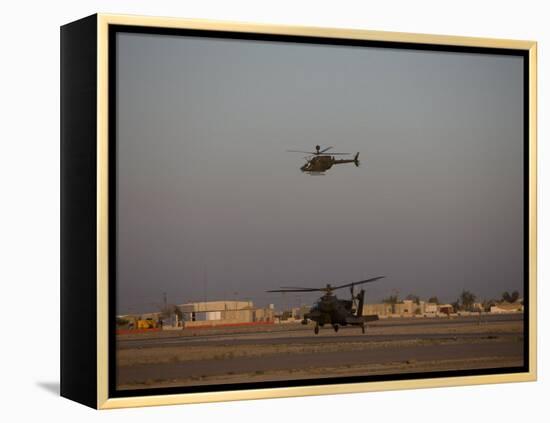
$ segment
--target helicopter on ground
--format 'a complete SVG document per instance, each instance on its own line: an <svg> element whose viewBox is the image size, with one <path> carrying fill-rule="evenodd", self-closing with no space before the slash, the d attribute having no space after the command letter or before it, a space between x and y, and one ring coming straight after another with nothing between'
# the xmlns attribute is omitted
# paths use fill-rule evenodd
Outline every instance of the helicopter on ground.
<svg viewBox="0 0 550 423"><path fill-rule="evenodd" d="M309 156L305 157L306 163L299 168L303 172L311 174L322 174L333 166L337 164L354 163L358 167L360 163L358 157L360 156L358 151L352 159L337 159L333 156L340 155L350 155L351 153L324 153L333 148L332 146L326 147L322 151L320 145L315 145L316 152L293 150L287 150L287 152L295 152L308 154Z"/></svg>
<svg viewBox="0 0 550 423"><path fill-rule="evenodd" d="M316 288L292 287L283 287L277 290L269 290L266 292L313 292L317 291L324 292L322 296L304 317L302 321L304 325L308 323L308 319L316 323L314 330L315 335L319 333L319 328L327 324L331 324L335 332L338 332L340 326L345 326L349 325L361 327L363 333L365 333L365 322L378 320L378 315L363 316L363 307L365 295L365 290L362 288L358 295L354 295L354 286L376 281L386 276L379 276L369 279L345 284L337 286L326 285L326 287ZM350 287L351 300L339 300L333 293L334 290L340 289Z"/></svg>

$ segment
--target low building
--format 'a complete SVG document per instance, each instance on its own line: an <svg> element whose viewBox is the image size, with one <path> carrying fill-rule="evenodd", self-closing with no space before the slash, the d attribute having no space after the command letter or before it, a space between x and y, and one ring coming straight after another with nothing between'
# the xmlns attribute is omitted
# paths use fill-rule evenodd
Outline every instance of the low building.
<svg viewBox="0 0 550 423"><path fill-rule="evenodd" d="M259 308L253 309L253 322L273 322L274 320L274 310L275 309L267 307L269 308Z"/></svg>
<svg viewBox="0 0 550 423"><path fill-rule="evenodd" d="M401 303L394 304L394 314L396 314L405 317L411 317L417 315L423 315L424 302L419 302L418 304L412 300L405 300Z"/></svg>
<svg viewBox="0 0 550 423"><path fill-rule="evenodd" d="M393 304L389 303L369 304L365 304L363 307L363 315L376 315L380 317L435 317L439 315L447 315L455 312L451 304L441 304L426 302L421 300L417 302L413 300L405 300L401 302Z"/></svg>
<svg viewBox="0 0 550 423"><path fill-rule="evenodd" d="M438 310L438 304L436 303L431 303L427 302L429 303L425 303L424 310L424 314L428 316L434 316L437 314Z"/></svg>
<svg viewBox="0 0 550 423"><path fill-rule="evenodd" d="M492 313L504 313L523 312L524 310L524 305L519 302L510 303L508 302L501 302L491 306L490 311Z"/></svg>
<svg viewBox="0 0 550 423"><path fill-rule="evenodd" d="M301 321L304 317L310 311L310 307L306 305L302 305L298 307L293 307L287 310L283 310L281 314L281 320L299 320Z"/></svg>
<svg viewBox="0 0 550 423"><path fill-rule="evenodd" d="M274 318L274 309L269 307L265 308L255 308L252 301L248 301L229 300L227 301L218 301L196 302L177 305L181 312L184 327L217 326L241 324L250 324L264 322L273 322Z"/></svg>
<svg viewBox="0 0 550 423"><path fill-rule="evenodd" d="M450 304L440 304L436 307L438 308L438 313L448 315L454 313L454 307Z"/></svg>
<svg viewBox="0 0 550 423"><path fill-rule="evenodd" d="M363 304L363 315L367 316L368 315L376 315L379 317L383 317L391 315L393 313L393 309L392 304L384 303L377 304Z"/></svg>
<svg viewBox="0 0 550 423"><path fill-rule="evenodd" d="M178 306L182 313L183 322L193 322L197 321L204 322L222 321L243 322L252 322L252 317L253 303L250 301L219 301L197 302L182 304Z"/></svg>

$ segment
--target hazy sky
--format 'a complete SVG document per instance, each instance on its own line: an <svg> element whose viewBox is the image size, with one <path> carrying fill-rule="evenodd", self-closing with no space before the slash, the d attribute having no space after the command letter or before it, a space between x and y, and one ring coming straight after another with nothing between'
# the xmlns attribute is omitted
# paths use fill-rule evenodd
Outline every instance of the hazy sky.
<svg viewBox="0 0 550 423"><path fill-rule="evenodd" d="M367 302L377 302L397 290L401 298L412 293L424 298L434 295L445 301L453 301L466 288L483 298L498 297L504 290L522 290L523 272L522 239L523 63L521 57L372 48L211 39L161 35L121 34L117 36L118 259L117 289L118 313L156 311L165 291L169 302L246 298L260 305L271 303L281 306L313 302L319 295L269 294L264 291L286 285L313 287L349 282L384 274L386 278L367 286ZM322 177L300 173L304 156L286 149L310 150L316 145L335 146L334 151L360 152L361 166L343 165L333 167Z"/></svg>

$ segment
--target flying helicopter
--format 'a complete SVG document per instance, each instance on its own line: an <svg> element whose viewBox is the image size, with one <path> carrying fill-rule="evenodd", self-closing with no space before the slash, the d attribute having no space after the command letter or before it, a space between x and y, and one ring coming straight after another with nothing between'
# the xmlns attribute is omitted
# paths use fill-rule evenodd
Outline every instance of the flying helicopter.
<svg viewBox="0 0 550 423"><path fill-rule="evenodd" d="M314 334L319 334L319 328L327 324L331 324L335 332L338 332L340 326L345 326L349 325L361 327L363 333L365 333L365 322L379 320L377 315L363 316L363 307L365 295L365 290L361 289L358 295L354 295L354 286L376 281L386 276L379 276L365 280L334 286L328 284L324 287L318 288L292 287L283 287L277 290L269 290L266 292L325 292L322 296L304 316L301 324L308 324L308 319L315 322ZM351 300L339 300L332 292L338 289L340 289L350 287Z"/></svg>
<svg viewBox="0 0 550 423"><path fill-rule="evenodd" d="M332 166L337 164L354 163L358 167L360 163L358 157L360 156L358 151L352 159L337 159L333 156L340 155L349 155L352 153L325 153L334 147L330 146L321 150L321 146L317 145L315 146L316 152L296 150L287 150L287 152L295 152L308 154L309 156L305 157L306 163L299 168L303 172L311 174L324 174L325 171L329 170Z"/></svg>

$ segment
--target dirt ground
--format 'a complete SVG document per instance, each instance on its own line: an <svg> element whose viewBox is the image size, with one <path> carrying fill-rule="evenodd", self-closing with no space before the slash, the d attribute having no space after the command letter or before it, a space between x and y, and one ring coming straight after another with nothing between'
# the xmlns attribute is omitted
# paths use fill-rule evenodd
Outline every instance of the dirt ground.
<svg viewBox="0 0 550 423"><path fill-rule="evenodd" d="M337 333L326 328L316 337L310 327L299 325L270 326L260 329L239 331L218 329L197 334L185 333L117 337L117 389L124 389L252 382L362 375L398 374L436 371L515 367L523 365L523 320L521 316L508 319L412 319L393 321L380 321L369 325L366 336L354 329L341 330Z"/></svg>

